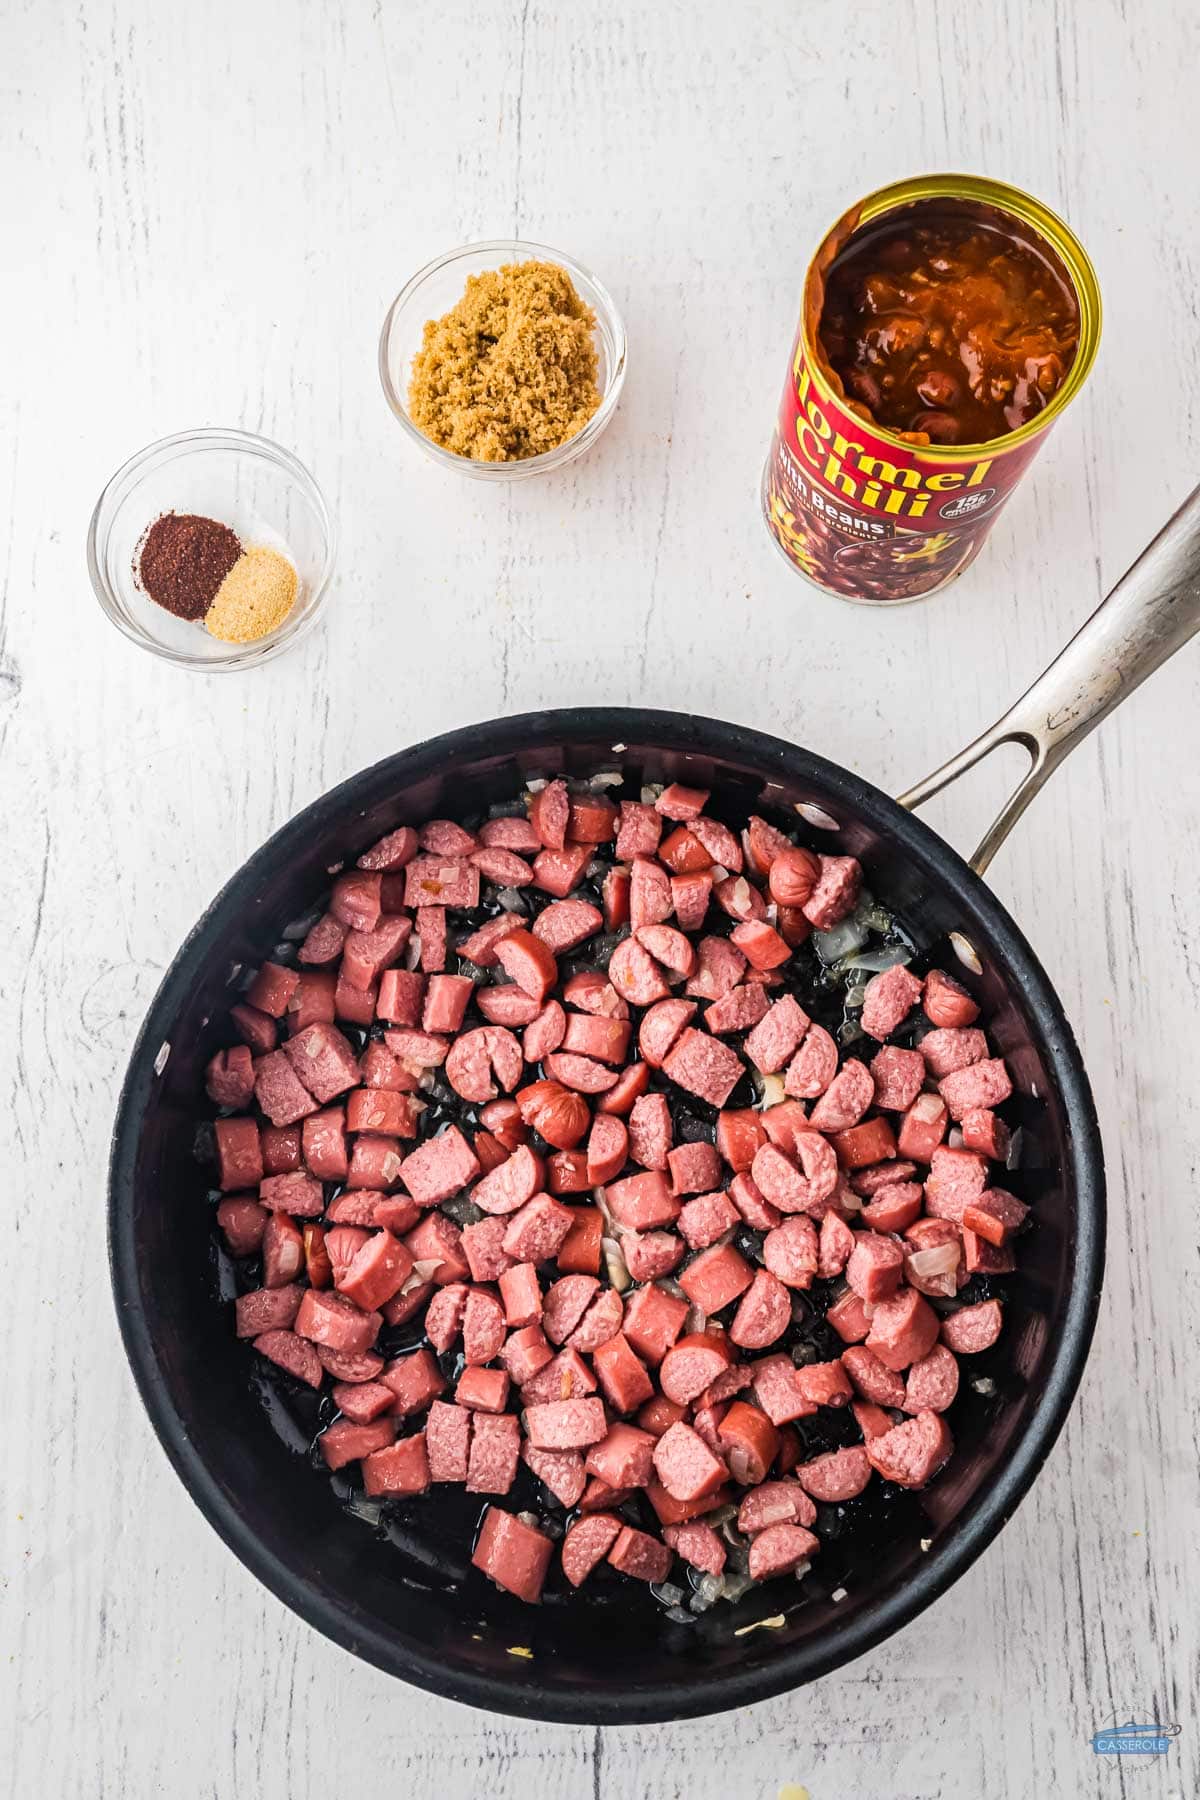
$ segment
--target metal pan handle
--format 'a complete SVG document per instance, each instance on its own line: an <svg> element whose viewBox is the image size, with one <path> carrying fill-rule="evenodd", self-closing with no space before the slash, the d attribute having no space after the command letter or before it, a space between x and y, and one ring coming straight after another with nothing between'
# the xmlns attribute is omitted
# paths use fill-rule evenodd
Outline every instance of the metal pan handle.
<svg viewBox="0 0 1200 1800"><path fill-rule="evenodd" d="M1114 708L1200 629L1200 486L1188 498L1056 658L1007 712L956 756L899 797L899 805L914 810L1002 744L1018 743L1030 753L1030 768L991 825L969 862L981 876L1005 838L1055 768Z"/></svg>

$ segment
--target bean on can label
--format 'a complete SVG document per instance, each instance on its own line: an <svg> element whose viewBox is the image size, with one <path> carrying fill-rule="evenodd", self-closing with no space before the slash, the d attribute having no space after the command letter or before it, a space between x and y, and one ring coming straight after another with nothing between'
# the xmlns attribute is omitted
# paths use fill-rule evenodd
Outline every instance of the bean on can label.
<svg viewBox="0 0 1200 1800"><path fill-rule="evenodd" d="M826 591L843 598L877 605L903 603L932 593L961 573L976 556L1002 507L1040 448L1051 425L1082 385L1095 357L1101 311L1096 278L1086 255L1067 227L1037 201L1002 184L965 176L938 176L895 184L853 207L826 235L808 271L802 313L763 481L762 500L767 527L792 566ZM1078 335L1069 364L1049 357L1029 360L1000 347L1018 373L1018 394L1007 394L1012 382L992 384L991 399L1002 403L998 417L1023 420L985 443L931 442L933 432L952 433L956 421L943 412L917 413L908 431L878 425L868 404L851 396L831 365L820 332L828 271L850 241L889 215L921 222L926 204L936 217L978 218L982 232L1011 230L1017 256L1039 255L1059 277L1078 308ZM1002 402L1021 398L1020 371L1053 365L1051 384L1024 385L1033 402L1023 412ZM878 396L876 377L865 371L859 391ZM975 347L968 341L962 361L969 371ZM954 377L936 376L953 392Z"/></svg>

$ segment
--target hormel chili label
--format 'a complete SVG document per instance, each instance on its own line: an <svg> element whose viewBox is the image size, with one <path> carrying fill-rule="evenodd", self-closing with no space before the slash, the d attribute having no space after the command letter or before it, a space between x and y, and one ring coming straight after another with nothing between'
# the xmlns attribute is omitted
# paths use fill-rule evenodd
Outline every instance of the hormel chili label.
<svg viewBox="0 0 1200 1800"><path fill-rule="evenodd" d="M878 604L913 599L936 589L964 569L978 551L996 515L1040 446L1040 436L988 457L948 456L940 446L904 445L880 436L812 370L800 327L765 475L764 503L768 527L789 559L814 582L837 594Z"/></svg>

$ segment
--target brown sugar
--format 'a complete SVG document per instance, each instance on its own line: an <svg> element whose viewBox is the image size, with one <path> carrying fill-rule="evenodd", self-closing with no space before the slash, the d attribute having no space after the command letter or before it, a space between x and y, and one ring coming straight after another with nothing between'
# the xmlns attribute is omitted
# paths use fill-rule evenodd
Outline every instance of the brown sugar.
<svg viewBox="0 0 1200 1800"><path fill-rule="evenodd" d="M422 347L414 359L408 399L412 420L427 437L450 452L486 463L522 460L555 448L576 435L599 407L593 310L581 300L566 270L548 261L528 261L469 276L463 297L445 317L425 323Z"/></svg>

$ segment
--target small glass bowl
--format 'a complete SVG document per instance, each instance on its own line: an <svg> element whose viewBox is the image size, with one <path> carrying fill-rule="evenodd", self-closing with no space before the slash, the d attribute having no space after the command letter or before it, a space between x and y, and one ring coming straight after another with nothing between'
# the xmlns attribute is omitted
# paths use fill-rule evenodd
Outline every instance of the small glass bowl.
<svg viewBox="0 0 1200 1800"><path fill-rule="evenodd" d="M465 245L434 260L417 272L399 293L386 315L379 345L379 371L386 400L407 434L432 461L447 469L477 480L499 482L520 480L562 467L587 451L596 442L614 414L625 378L627 351L625 328L612 298L595 276L566 255L544 245L521 240L493 240ZM533 457L507 462L483 462L445 450L427 437L413 422L408 406L408 386L413 359L421 344L425 321L443 316L462 298L468 275L527 260L552 261L567 271L581 299L594 310L596 319L597 385L602 397L600 406L581 431L556 448Z"/></svg>
<svg viewBox="0 0 1200 1800"><path fill-rule="evenodd" d="M244 669L263 663L296 643L315 623L323 607L334 560L334 530L323 495L310 473L289 451L261 437L233 429L199 429L164 438L136 454L113 475L99 497L88 531L88 567L98 600L111 622L133 642L177 665L206 672ZM283 624L254 643L226 643L212 637L201 623L182 620L152 601L135 580L135 559L143 534L158 516L169 511L208 516L229 526L245 546L268 545L289 557L299 577L297 599Z"/></svg>

